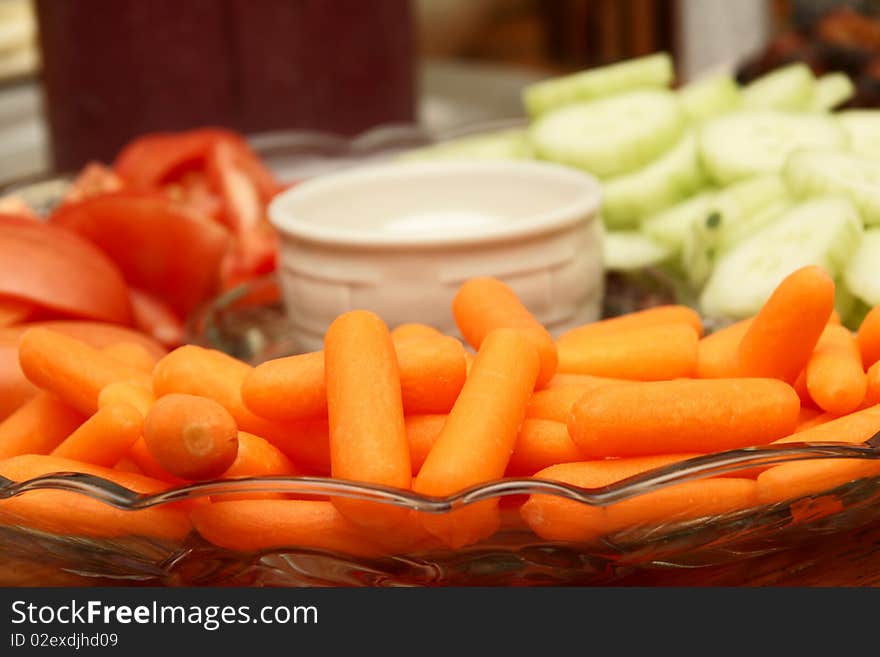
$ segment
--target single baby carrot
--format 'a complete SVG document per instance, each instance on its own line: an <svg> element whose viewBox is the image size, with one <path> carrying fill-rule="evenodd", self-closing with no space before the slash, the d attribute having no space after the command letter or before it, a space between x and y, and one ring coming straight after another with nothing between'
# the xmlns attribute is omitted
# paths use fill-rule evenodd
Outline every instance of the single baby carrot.
<svg viewBox="0 0 880 657"><path fill-rule="evenodd" d="M19 346L19 359L22 370L29 380L39 387L54 394L84 415L92 415L98 409L98 395L105 385L118 381L131 381L149 385L149 376L139 370L123 365L116 360L82 341L48 329L34 328L23 334Z"/></svg>
<svg viewBox="0 0 880 657"><path fill-rule="evenodd" d="M125 456L116 463L112 469L122 472L141 475L145 475L145 473L141 470L133 459L129 456Z"/></svg>
<svg viewBox="0 0 880 657"><path fill-rule="evenodd" d="M863 365L867 369L880 360L880 306L876 306L870 310L860 324L857 334L857 341L863 361Z"/></svg>
<svg viewBox="0 0 880 657"><path fill-rule="evenodd" d="M0 423L0 459L26 454L47 454L53 450L85 420L84 416L49 393L41 392L25 403Z"/></svg>
<svg viewBox="0 0 880 657"><path fill-rule="evenodd" d="M405 422L407 439L409 446L411 463L413 474L417 474L440 433L447 419L447 414L406 415Z"/></svg>
<svg viewBox="0 0 880 657"><path fill-rule="evenodd" d="M540 358L532 340L520 331L513 329L498 329L488 334L482 342L469 376L437 439L416 478L413 487L417 492L429 495L447 495L472 485L503 476L510 459L540 367ZM462 546L488 536L497 530L500 517L496 500L487 500L441 516L423 516L422 521L426 529L450 547Z"/></svg>
<svg viewBox="0 0 880 657"><path fill-rule="evenodd" d="M122 381L109 384L101 389L98 398L98 404L99 410L105 406L123 403L132 405L145 417L155 400L152 391L149 387L137 383Z"/></svg>
<svg viewBox="0 0 880 657"><path fill-rule="evenodd" d="M266 440L248 433L239 431L238 436L238 448L235 460L231 466L223 473L222 478L255 477L276 476L280 475L293 476L300 474L288 458L279 450ZM212 501L224 501L246 499L285 499L286 495L278 493L238 493L212 496Z"/></svg>
<svg viewBox="0 0 880 657"><path fill-rule="evenodd" d="M880 361L870 366L866 375L866 393L864 403L866 406L870 406L880 404Z"/></svg>
<svg viewBox="0 0 880 657"><path fill-rule="evenodd" d="M147 448L166 471L177 477L192 481L212 479L224 473L235 461L238 448L238 429L232 416L223 406L211 399L183 394L170 394L157 399L144 419L143 435Z"/></svg>
<svg viewBox="0 0 880 657"><path fill-rule="evenodd" d="M399 369L396 353L388 329L379 317L369 311L351 311L340 316L331 324L325 335L324 350L332 477L408 489L412 479L412 470L404 420ZM336 497L332 502L343 515L355 523L372 529L389 530L402 522L407 513L404 508L380 506L374 503Z"/></svg>
<svg viewBox="0 0 880 657"><path fill-rule="evenodd" d="M663 380L691 376L695 373L697 360L698 336L692 326L685 324L665 324L600 336L579 342L569 341L559 347L559 371L566 373L587 374L596 376L638 380Z"/></svg>
<svg viewBox="0 0 880 657"><path fill-rule="evenodd" d="M253 552L287 547L308 548L358 556L381 556L386 552L363 535L357 526L343 516L331 502L304 500L237 500L216 502L193 511L191 517L196 528L203 538L214 545L240 552Z"/></svg>
<svg viewBox="0 0 880 657"><path fill-rule="evenodd" d="M800 433L831 421L839 417L830 413L814 410L817 414L808 419L804 419L803 410L813 410L815 409L802 409L802 413L799 417L798 423L795 429L795 433Z"/></svg>
<svg viewBox="0 0 880 657"><path fill-rule="evenodd" d="M751 325L753 318L748 318L718 330L704 337L699 341L696 374L697 378L728 378L736 376L738 367L737 354L739 344Z"/></svg>
<svg viewBox="0 0 880 657"><path fill-rule="evenodd" d="M395 343L399 340L426 338L433 338L444 337L444 334L438 330L428 325L420 323L404 323L391 330L391 336Z"/></svg>
<svg viewBox="0 0 880 657"><path fill-rule="evenodd" d="M77 493L44 490L28 492L15 497L0 501L0 524L24 526L60 535L95 537L123 537L140 536L171 541L181 541L192 529L187 512L195 505L166 505L134 511L124 511ZM63 458L41 455L22 455L0 461L0 474L14 481L23 481L47 474L61 472L79 472L104 478L137 492L150 494L166 489L169 484L146 477Z"/></svg>
<svg viewBox="0 0 880 657"><path fill-rule="evenodd" d="M797 376L792 386L799 397L803 407L817 407L817 405L810 395L807 385L806 369L805 367Z"/></svg>
<svg viewBox="0 0 880 657"><path fill-rule="evenodd" d="M136 408L128 404L120 403L105 406L101 408L72 433L52 451L51 455L106 467L112 467L127 454L143 430L144 417Z"/></svg>
<svg viewBox="0 0 880 657"><path fill-rule="evenodd" d="M867 378L863 368L861 355L854 336L848 329L840 325L831 324L825 328L806 367L805 374L806 385L811 399L823 410L838 415L843 415L851 412L860 406L865 397L867 386Z"/></svg>
<svg viewBox="0 0 880 657"><path fill-rule="evenodd" d="M241 391L243 401L255 414L274 420L314 420L328 417L323 352L313 352L268 361L257 366L245 379ZM407 414L430 414L447 413L454 403L466 376L466 369L463 345L453 337L439 335L431 337L400 337L393 340L399 366L402 403Z"/></svg>
<svg viewBox="0 0 880 657"><path fill-rule="evenodd" d="M470 279L461 286L453 300L452 308L456 323L462 335L471 346L478 350L489 333L495 329L508 328L523 330L538 350L541 366L536 385L540 386L550 380L557 370L558 358L556 344L544 326L540 324L505 283L493 278L484 277Z"/></svg>
<svg viewBox="0 0 880 657"><path fill-rule="evenodd" d="M132 342L121 342L111 344L101 350L104 354L131 368L150 374L157 361L155 355L148 350L143 344Z"/></svg>
<svg viewBox="0 0 880 657"><path fill-rule="evenodd" d="M595 381L602 382L589 386L575 385L563 386L537 391L532 396L527 407L526 418L550 420L567 424L573 405L585 395L608 385L621 385L614 379L603 379L596 377Z"/></svg>
<svg viewBox="0 0 880 657"><path fill-rule="evenodd" d="M326 440L326 427L322 433L320 423L316 424L309 422L278 422L259 417L249 410L242 401L241 392L242 384L253 369L247 364L219 351L186 345L171 352L159 361L153 371L153 391L157 398L170 393L190 394L212 399L222 405L233 416L239 429L264 438L280 449L297 465L323 472L327 471L329 464L329 449ZM315 436L324 438L324 442L313 442Z"/></svg>
<svg viewBox="0 0 880 657"><path fill-rule="evenodd" d="M737 355L739 376L747 377L762 377L777 378L792 384L807 364L834 308L834 282L824 270L816 266L809 266L800 269L786 277L777 287L755 317L739 344Z"/></svg>
<svg viewBox="0 0 880 657"><path fill-rule="evenodd" d="M554 464L578 461L582 458L580 451L571 438L566 423L549 420L527 418L521 426L506 473L510 476L530 476L542 469Z"/></svg>
<svg viewBox="0 0 880 657"><path fill-rule="evenodd" d="M706 453L742 447L766 444L793 431L797 423L800 401L791 386L775 379L700 379L642 383L602 388L584 397L574 405L568 427L572 438L586 458L623 457L682 452Z"/></svg>
<svg viewBox="0 0 880 657"><path fill-rule="evenodd" d="M842 442L856 444L864 442L880 431L880 407L873 406L815 425L808 429L775 440L773 444L782 444L794 442Z"/></svg>
<svg viewBox="0 0 880 657"><path fill-rule="evenodd" d="M181 486L190 483L192 483L175 476L168 472L164 468L152 454L149 450L142 435L134 444L130 450L127 456L143 474L151 478L162 481L175 486Z"/></svg>
<svg viewBox="0 0 880 657"><path fill-rule="evenodd" d="M580 344L595 337L611 335L624 331L673 324L691 325L700 337L703 333L702 321L698 313L692 309L682 305L663 305L583 325L565 332L557 339L557 346L561 346L567 343Z"/></svg>
<svg viewBox="0 0 880 657"><path fill-rule="evenodd" d="M576 501L550 495L532 494L521 510L522 517L535 533L547 540L577 542L587 542L611 535L615 532L745 509L756 505L756 483L749 479L726 477L686 482L661 489L603 507L587 506ZM535 479L558 481L586 488L602 487L644 472L690 458L690 453L647 457L569 463L552 466L534 474Z"/></svg>
<svg viewBox="0 0 880 657"><path fill-rule="evenodd" d="M557 388L579 387L591 390L609 384L625 382L628 380L579 374L557 373L553 378L540 388L541 391L551 390Z"/></svg>

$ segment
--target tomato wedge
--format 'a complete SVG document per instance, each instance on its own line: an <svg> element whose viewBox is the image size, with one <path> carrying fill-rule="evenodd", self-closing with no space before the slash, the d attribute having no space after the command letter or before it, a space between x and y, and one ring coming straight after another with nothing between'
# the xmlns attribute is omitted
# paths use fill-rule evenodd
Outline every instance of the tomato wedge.
<svg viewBox="0 0 880 657"><path fill-rule="evenodd" d="M130 323L131 313L127 287L119 268L96 246L80 236L62 227L48 225L42 222L16 216L0 215L0 294L5 298L25 301L62 315L125 324Z"/></svg>
<svg viewBox="0 0 880 657"><path fill-rule="evenodd" d="M177 209L167 197L159 193L116 192L61 206L50 217L50 223L71 229L95 244L116 263L130 285L162 300L180 317L185 317L191 310L214 294L218 287L221 264L230 244L228 231L215 222L201 220Z"/></svg>
<svg viewBox="0 0 880 657"><path fill-rule="evenodd" d="M181 321L168 306L153 296L132 287L130 291L133 310L134 323L135 327L165 346L171 348L178 346L182 343L184 335L184 327Z"/></svg>

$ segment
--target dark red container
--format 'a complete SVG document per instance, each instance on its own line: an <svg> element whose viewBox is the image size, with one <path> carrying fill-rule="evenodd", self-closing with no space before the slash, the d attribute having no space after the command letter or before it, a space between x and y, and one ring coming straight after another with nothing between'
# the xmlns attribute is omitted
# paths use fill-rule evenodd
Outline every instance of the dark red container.
<svg viewBox="0 0 880 657"><path fill-rule="evenodd" d="M223 125L248 133L287 129L313 129L351 135L383 123L414 121L416 104L414 27L409 0L37 0L45 95L54 164L58 170L72 170L91 160L109 161L130 138L149 131L182 129L203 125Z"/></svg>

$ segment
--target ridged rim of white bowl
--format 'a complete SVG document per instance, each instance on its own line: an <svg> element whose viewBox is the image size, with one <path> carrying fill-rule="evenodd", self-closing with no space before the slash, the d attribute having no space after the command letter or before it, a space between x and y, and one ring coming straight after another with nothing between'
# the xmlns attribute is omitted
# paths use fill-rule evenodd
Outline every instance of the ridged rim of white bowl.
<svg viewBox="0 0 880 657"><path fill-rule="evenodd" d="M318 176L300 183L275 197L269 207L269 218L282 235L307 241L339 247L405 248L429 248L470 245L519 239L566 228L588 217L597 221L602 199L602 192L598 181L590 174L552 163L511 160L473 161L445 160L436 162L398 162L368 165ZM398 178L403 185L408 178L442 174L485 175L512 174L512 179L525 175L550 176L568 181L582 188L582 193L573 201L549 209L514 223L480 227L466 233L422 235L320 225L299 219L291 211L290 205L317 195L344 193L344 186L352 182L373 181L385 183Z"/></svg>

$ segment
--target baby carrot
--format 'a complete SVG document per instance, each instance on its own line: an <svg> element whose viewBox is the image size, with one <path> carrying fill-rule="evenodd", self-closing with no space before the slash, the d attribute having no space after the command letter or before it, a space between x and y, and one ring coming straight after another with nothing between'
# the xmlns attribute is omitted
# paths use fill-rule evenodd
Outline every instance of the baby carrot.
<svg viewBox="0 0 880 657"><path fill-rule="evenodd" d="M239 429L264 438L283 451L297 465L325 472L329 465L329 453L326 438L326 421L323 421L324 429L309 422L279 422L258 417L244 405L241 395L242 384L253 368L247 364L219 351L186 345L171 352L159 361L153 371L153 391L157 398L170 393L190 394L212 399L222 405L233 416ZM312 441L315 436L324 437L324 443Z"/></svg>
<svg viewBox="0 0 880 657"><path fill-rule="evenodd" d="M814 409L802 408L802 412L799 417L799 421L795 429L795 433L800 433L831 421L837 418L838 416L825 412L821 412ZM807 419L804 419L804 410L815 410L816 415L813 416Z"/></svg>
<svg viewBox="0 0 880 657"><path fill-rule="evenodd" d="M469 376L437 439L416 478L413 487L418 492L429 495L447 495L472 485L503 476L511 456L540 367L540 359L532 341L519 330L499 329L488 334L482 342ZM497 500L489 500L440 516L424 516L422 521L426 529L450 547L462 546L488 536L497 531L499 520Z"/></svg>
<svg viewBox="0 0 880 657"><path fill-rule="evenodd" d="M801 400L802 406L807 407L816 407L816 404L810 395L807 385L806 369L805 367L797 376L792 386Z"/></svg>
<svg viewBox="0 0 880 657"><path fill-rule="evenodd" d="M551 390L556 388L579 387L591 390L610 384L626 382L626 379L618 379L607 377L600 377L589 375L561 373L557 373L553 378L540 388L541 391Z"/></svg>
<svg viewBox="0 0 880 657"><path fill-rule="evenodd" d="M399 363L401 392L403 407L407 414L435 414L446 413L451 409L461 390L467 375L464 347L460 341L450 336L441 336L432 338L396 338L394 342Z"/></svg>
<svg viewBox="0 0 880 657"><path fill-rule="evenodd" d="M740 342L751 325L753 319L749 318L713 332L700 340L698 346L697 364L696 373L697 378L728 378L737 375L737 352Z"/></svg>
<svg viewBox="0 0 880 657"><path fill-rule="evenodd" d="M109 384L101 389L98 398L98 404L99 410L105 406L123 403L132 405L145 417L155 400L150 388L137 383L121 381Z"/></svg>
<svg viewBox="0 0 880 657"><path fill-rule="evenodd" d="M288 458L279 450L264 439L245 432L239 431L238 436L238 450L235 460L227 471L223 473L222 478L258 477L284 475L293 476L300 474ZM212 496L212 501L223 501L247 499L285 499L286 495L278 493L242 493Z"/></svg>
<svg viewBox="0 0 880 657"><path fill-rule="evenodd" d="M327 414L327 401L324 377L324 351L316 351L270 360L256 366L245 378L241 387L241 398L247 408L262 417L278 420L308 420L325 418Z"/></svg>
<svg viewBox="0 0 880 657"><path fill-rule="evenodd" d="M409 446L412 470L414 474L420 470L427 456L437 439L447 419L447 414L426 414L424 415L414 415L406 416L405 421L407 439Z"/></svg>
<svg viewBox="0 0 880 657"><path fill-rule="evenodd" d="M412 471L404 421L398 362L388 329L379 317L369 311L351 311L340 316L331 324L325 335L324 347L332 477L408 489L412 480ZM389 530L400 524L408 513L405 509L344 498L335 498L331 501L345 517L359 525L374 529Z"/></svg>
<svg viewBox="0 0 880 657"><path fill-rule="evenodd" d="M841 442L857 444L866 441L880 430L880 407L873 406L816 425L812 427L774 441L774 444L782 444L794 442Z"/></svg>
<svg viewBox="0 0 880 657"><path fill-rule="evenodd" d="M574 385L570 385L537 391L533 394L527 406L526 417L532 419L552 420L556 422L567 423L574 404L586 395L604 386L585 387Z"/></svg>
<svg viewBox="0 0 880 657"><path fill-rule="evenodd" d="M870 365L866 377L866 393L864 403L866 406L870 406L880 404L880 362Z"/></svg>
<svg viewBox="0 0 880 657"><path fill-rule="evenodd" d="M120 537L141 536L178 542L189 533L192 527L188 517L188 509L169 505L134 511L124 511L77 493L45 490L29 492L0 502L0 524L24 526L60 535L95 537ZM141 493L155 493L168 488L167 483L146 477L63 458L40 455L23 455L0 461L0 474L15 481L23 481L46 474L61 472L79 472L104 478Z"/></svg>
<svg viewBox="0 0 880 657"><path fill-rule="evenodd" d="M695 372L697 360L698 334L689 324L668 324L628 330L576 342L572 339L559 347L559 372L638 380L661 380L692 376Z"/></svg>
<svg viewBox="0 0 880 657"><path fill-rule="evenodd" d="M214 545L241 552L253 552L287 547L308 548L358 556L382 556L386 551L369 540L329 502L305 500L237 500L216 502L192 511L191 518L196 528L203 538Z"/></svg>
<svg viewBox="0 0 880 657"><path fill-rule="evenodd" d="M507 470L506 474L512 476L529 476L542 469L555 464L577 461L582 458L579 450L569 435L567 425L563 422L539 419L526 419L521 426Z"/></svg>
<svg viewBox="0 0 880 657"><path fill-rule="evenodd" d="M786 277L777 287L755 317L739 344L737 355L739 376L747 377L762 377L777 378L792 384L807 363L834 309L834 282L826 272L817 266L809 266L800 269Z"/></svg>
<svg viewBox="0 0 880 657"><path fill-rule="evenodd" d="M169 394L158 399L150 409L144 420L143 435L147 448L165 470L175 476L191 481L213 479L228 470L235 460L238 448L238 430L234 419L224 407L211 399L183 394Z"/></svg>
<svg viewBox="0 0 880 657"><path fill-rule="evenodd" d="M149 377L141 371L121 364L113 358L81 341L63 334L42 328L27 330L20 339L19 358L22 370L31 382L56 396L85 415L90 415L98 409L98 396L103 386L118 381L132 381L149 385Z"/></svg>
<svg viewBox="0 0 880 657"><path fill-rule="evenodd" d="M870 310L860 324L857 334L857 341L863 361L863 365L867 369L880 360L880 306L876 306Z"/></svg>
<svg viewBox="0 0 880 657"><path fill-rule="evenodd" d="M767 469L757 476L757 494L759 502L766 504L794 499L807 495L820 493L861 478L880 475L880 465L877 461L854 459L820 459L785 463Z"/></svg>
<svg viewBox="0 0 880 657"><path fill-rule="evenodd" d="M580 344L596 337L616 334L622 331L674 324L691 325L700 337L703 333L702 321L698 313L692 309L682 305L663 305L598 321L577 327L562 334L557 341L557 347L569 342Z"/></svg>
<svg viewBox="0 0 880 657"><path fill-rule="evenodd" d="M852 333L846 327L831 324L825 328L806 367L805 374L806 385L811 399L823 410L838 415L844 415L858 408L864 399L867 387L867 378L863 369L862 360L856 341Z"/></svg>
<svg viewBox="0 0 880 657"><path fill-rule="evenodd" d="M51 455L106 467L111 467L126 455L142 432L144 419L142 414L134 407L128 404L123 403L104 406L81 425L53 450Z"/></svg>
<svg viewBox="0 0 880 657"><path fill-rule="evenodd" d="M416 338L436 338L445 336L442 332L428 325L419 323L407 323L396 326L391 332L391 336L394 341Z"/></svg>
<svg viewBox="0 0 880 657"><path fill-rule="evenodd" d="M592 541L622 530L724 513L754 506L756 501L756 486L753 480L731 477L686 482L643 494L636 498L615 503L605 507L592 507L575 501L548 495L531 495L521 510L522 517L536 534L548 540L578 542ZM568 463L552 466L534 474L535 479L558 481L586 488L601 487L644 472L690 458L690 453L647 457Z"/></svg>
<svg viewBox="0 0 880 657"><path fill-rule="evenodd" d="M103 348L102 352L126 366L150 374L158 359L143 345L133 342L118 342Z"/></svg>
<svg viewBox="0 0 880 657"><path fill-rule="evenodd" d="M114 470L133 474L144 475L144 472L140 469L132 458L128 456L125 456L116 463L113 467Z"/></svg>
<svg viewBox="0 0 880 657"><path fill-rule="evenodd" d="M791 433L796 426L800 402L791 386L775 379L700 379L642 383L602 388L584 397L574 405L568 427L573 440L586 458L623 457L682 452L712 452L735 448L765 444Z"/></svg>
<svg viewBox="0 0 880 657"><path fill-rule="evenodd" d="M453 301L452 308L456 323L466 341L475 349L479 349L483 341L493 329L508 328L523 330L538 350L541 366L536 385L540 386L549 381L556 372L558 360L556 344L548 332L523 305L512 290L504 283L494 278L484 277L470 279L460 287Z"/></svg>
<svg viewBox="0 0 880 657"><path fill-rule="evenodd" d="M162 481L175 486L182 486L190 482L175 476L165 470L164 468L152 454L149 450L144 440L143 435L134 443L127 456L143 474L151 478Z"/></svg>
<svg viewBox="0 0 880 657"><path fill-rule="evenodd" d="M85 420L84 416L57 398L45 392L40 392L6 418L0 424L0 459L26 454L47 454L53 450Z"/></svg>

